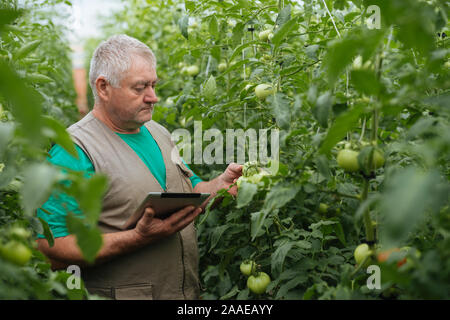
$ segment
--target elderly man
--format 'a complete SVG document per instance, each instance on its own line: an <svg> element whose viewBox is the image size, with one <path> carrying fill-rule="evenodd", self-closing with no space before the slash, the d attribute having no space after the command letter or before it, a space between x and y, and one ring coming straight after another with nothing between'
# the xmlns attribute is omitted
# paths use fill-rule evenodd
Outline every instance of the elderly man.
<svg viewBox="0 0 450 320"><path fill-rule="evenodd" d="M76 145L79 160L72 157L56 144L50 152L52 163L91 174L95 172L106 174L109 182L98 224L103 234L103 245L98 254L94 265L89 265L84 261L74 236L68 233L65 223L67 211L80 212L75 200L66 196L50 197L43 207L51 216L39 209L37 214L48 222L55 237L54 246L50 247L42 236L37 240L39 249L49 258L54 269L63 268L73 263L82 267L81 275L88 290L93 293L114 299L195 299L199 297L198 256L196 233L193 222L203 209L189 206L162 220L154 217L155 213L151 208L146 208L145 213L135 226L126 222L138 206L144 195L150 191L163 192L207 192L213 195L222 188L227 188L241 175L242 166L233 163L218 177L208 182L202 181L191 171L180 157L168 131L162 126L151 120L153 109L158 100L155 91L157 80L155 57L150 49L140 41L125 35L117 35L100 44L93 54L90 69L90 82L95 98L94 109L78 122L69 127L68 131ZM236 186L229 191L236 195Z"/></svg>

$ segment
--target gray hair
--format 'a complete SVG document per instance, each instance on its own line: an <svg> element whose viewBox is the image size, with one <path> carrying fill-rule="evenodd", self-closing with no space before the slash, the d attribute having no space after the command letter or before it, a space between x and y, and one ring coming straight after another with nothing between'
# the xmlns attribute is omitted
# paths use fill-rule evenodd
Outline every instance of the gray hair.
<svg viewBox="0 0 450 320"><path fill-rule="evenodd" d="M114 87L118 87L125 73L130 69L133 56L138 55L148 60L154 69L156 69L156 58L152 51L147 45L136 39L123 34L124 35L115 35L104 41L97 47L93 54L90 65L89 76L89 80L95 100L98 101L98 96L95 84L98 77L102 76Z"/></svg>

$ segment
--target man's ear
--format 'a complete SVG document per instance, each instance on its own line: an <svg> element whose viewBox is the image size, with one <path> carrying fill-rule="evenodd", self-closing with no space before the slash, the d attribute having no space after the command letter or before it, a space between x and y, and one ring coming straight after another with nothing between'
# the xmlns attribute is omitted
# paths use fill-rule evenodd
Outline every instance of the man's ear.
<svg viewBox="0 0 450 320"><path fill-rule="evenodd" d="M107 81L103 76L101 76L96 79L95 84L97 92L98 97L102 100L107 101L109 100L110 92L111 87Z"/></svg>

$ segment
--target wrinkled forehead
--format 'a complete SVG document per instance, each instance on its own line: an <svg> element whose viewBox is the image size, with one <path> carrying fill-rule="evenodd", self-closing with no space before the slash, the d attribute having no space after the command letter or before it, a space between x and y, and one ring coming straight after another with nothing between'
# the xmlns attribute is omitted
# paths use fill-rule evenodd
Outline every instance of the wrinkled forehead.
<svg viewBox="0 0 450 320"><path fill-rule="evenodd" d="M157 73L155 68L150 60L140 56L135 55L131 59L131 63L129 69L123 74L122 81L125 81L135 83L139 82L140 83L153 83L158 81Z"/></svg>

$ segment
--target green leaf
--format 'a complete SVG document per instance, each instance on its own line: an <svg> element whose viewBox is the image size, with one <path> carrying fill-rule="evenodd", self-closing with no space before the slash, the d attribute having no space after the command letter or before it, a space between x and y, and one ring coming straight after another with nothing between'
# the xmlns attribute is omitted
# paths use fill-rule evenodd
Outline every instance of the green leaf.
<svg viewBox="0 0 450 320"><path fill-rule="evenodd" d="M266 196L264 206L264 210L271 211L275 209L280 208L287 204L288 202L294 198L300 189L298 185L279 183L272 188Z"/></svg>
<svg viewBox="0 0 450 320"><path fill-rule="evenodd" d="M55 80L45 75L37 73L31 73L27 74L25 79L30 82L35 84L46 83L54 82Z"/></svg>
<svg viewBox="0 0 450 320"><path fill-rule="evenodd" d="M281 128L287 130L290 128L291 120L291 110L289 101L284 93L277 92L277 93L268 97L267 100L271 105L271 111L276 120L277 125Z"/></svg>
<svg viewBox="0 0 450 320"><path fill-rule="evenodd" d="M90 263L94 262L97 254L101 247L103 242L102 234L100 232L96 227L86 226L81 219L70 212L66 217L67 227L70 234L74 234L77 239L77 244L80 249L85 260Z"/></svg>
<svg viewBox="0 0 450 320"><path fill-rule="evenodd" d="M381 242L386 248L401 246L407 238L409 234L415 230L421 222L423 222L427 214L436 212L447 201L450 190L448 182L441 180L439 172L435 171L429 171L427 172L415 167L410 167L403 170L399 171L389 179L384 189L379 208L383 223L383 227L379 229Z"/></svg>
<svg viewBox="0 0 450 320"><path fill-rule="evenodd" d="M229 228L230 228L230 225L223 225L215 228L211 235L211 241L210 248L208 252L212 252L211 251L218 243L221 237L225 231Z"/></svg>
<svg viewBox="0 0 450 320"><path fill-rule="evenodd" d="M298 28L298 20L296 19L291 19L276 30L273 37L270 41L276 46L280 46L279 45L283 39L287 36L287 34L297 28Z"/></svg>
<svg viewBox="0 0 450 320"><path fill-rule="evenodd" d="M370 70L366 69L359 69L355 70L352 70L351 75L351 81L353 85L360 93L368 95L378 95L382 89L382 85L377 78L374 72Z"/></svg>
<svg viewBox="0 0 450 320"><path fill-rule="evenodd" d="M247 206L252 200L254 196L257 192L257 185L247 182L245 180L241 183L237 197L237 208L241 208Z"/></svg>
<svg viewBox="0 0 450 320"><path fill-rule="evenodd" d="M347 246L347 244L345 238L345 234L342 226L341 223L338 223L333 226L334 228L335 233L340 242L345 246Z"/></svg>
<svg viewBox="0 0 450 320"><path fill-rule="evenodd" d="M186 0L185 3L186 10L190 12L194 11L196 7L196 1L190 1Z"/></svg>
<svg viewBox="0 0 450 320"><path fill-rule="evenodd" d="M32 216L37 208L39 208L47 200L51 193L51 188L59 175L59 170L45 163L35 163L30 165L24 170L23 175L24 183L20 191L21 193L24 210L26 215Z"/></svg>
<svg viewBox="0 0 450 320"><path fill-rule="evenodd" d="M14 127L13 123L4 122L0 122L0 159L2 156L4 151L7 147L8 143L10 142L13 137L14 131Z"/></svg>
<svg viewBox="0 0 450 320"><path fill-rule="evenodd" d="M53 247L54 243L54 238L51 230L47 222L48 221L46 221L40 217L38 217L43 229L43 234L48 242L49 246L49 247Z"/></svg>
<svg viewBox="0 0 450 320"><path fill-rule="evenodd" d="M325 93L318 97L315 108L312 110L314 115L316 119L322 127L327 128L328 126L328 120L330 116L332 104L332 95L329 91Z"/></svg>
<svg viewBox="0 0 450 320"><path fill-rule="evenodd" d="M218 38L219 34L219 30L218 23L217 19L215 15L212 15L210 19L209 20L209 32L214 38Z"/></svg>
<svg viewBox="0 0 450 320"><path fill-rule="evenodd" d="M262 211L258 212L253 212L251 215L251 241L254 241L255 238L261 235L260 232L266 220L266 219L270 212L266 211Z"/></svg>
<svg viewBox="0 0 450 320"><path fill-rule="evenodd" d="M283 266L286 256L291 249L294 245L294 242L289 242L291 241L286 240L279 246L277 248L271 257L271 267L272 275L276 275L280 274L283 270Z"/></svg>
<svg viewBox="0 0 450 320"><path fill-rule="evenodd" d="M356 39L352 38L346 38L341 40L334 40L330 42L328 48L327 52L324 57L323 61L323 65L327 73L328 78L330 85L334 84L341 72L345 70L346 66L350 64L357 55L359 50L360 41Z"/></svg>
<svg viewBox="0 0 450 320"><path fill-rule="evenodd" d="M281 26L283 25L291 19L291 7L292 6L288 5L281 9L281 10L277 17L276 21L275 22L276 25Z"/></svg>
<svg viewBox="0 0 450 320"><path fill-rule="evenodd" d="M318 170L328 181L331 177L330 164L327 158L324 154L320 154L315 158L315 162Z"/></svg>
<svg viewBox="0 0 450 320"><path fill-rule="evenodd" d="M11 112L19 124L20 122L24 134L34 145L38 145L41 141L41 129L42 125L41 108L42 108L38 94L35 90L24 85L22 79L4 62L0 59L0 74L2 75L0 78L0 94L8 100L11 104Z"/></svg>
<svg viewBox="0 0 450 320"><path fill-rule="evenodd" d="M300 240L295 242L295 246L302 249L307 249L305 250L311 249L312 245L311 242L310 242L306 240Z"/></svg>
<svg viewBox="0 0 450 320"><path fill-rule="evenodd" d="M178 25L180 29L182 35L187 39L188 39L188 28L189 16L187 15L185 15L178 21Z"/></svg>
<svg viewBox="0 0 450 320"><path fill-rule="evenodd" d="M242 38L243 38L245 24L241 22L240 22L236 24L232 31L232 42L235 46L236 45L240 43ZM229 60L232 61L232 59Z"/></svg>
<svg viewBox="0 0 450 320"><path fill-rule="evenodd" d="M226 300L231 298L236 295L236 294L240 292L240 291L237 285L235 285L228 293L218 299L221 300Z"/></svg>
<svg viewBox="0 0 450 320"><path fill-rule="evenodd" d="M390 1L377 0L369 1L363 1L368 5L376 5L380 8L382 24L386 26L395 25L397 32L396 37L408 47L416 49L423 54L428 54L435 48L435 28L434 23L438 20L439 11L435 11L434 7L427 3L414 0Z"/></svg>
<svg viewBox="0 0 450 320"><path fill-rule="evenodd" d="M308 281L308 277L307 275L303 273L297 272L295 276L293 277L288 281L282 284L279 289L275 298L276 299L282 299L288 294L290 290L297 288L299 285L303 284Z"/></svg>
<svg viewBox="0 0 450 320"><path fill-rule="evenodd" d="M322 153L328 153L336 144L338 142L343 139L347 132L351 130L357 123L360 116L363 111L362 106L358 106L346 112L341 114L337 117L335 121L328 131L326 137L322 142L319 151Z"/></svg>
<svg viewBox="0 0 450 320"><path fill-rule="evenodd" d="M56 120L48 116L43 116L44 124L48 130L46 129L44 133L56 143L62 147L70 154L75 158L78 159L78 154L74 144L70 136L63 125Z"/></svg>
<svg viewBox="0 0 450 320"><path fill-rule="evenodd" d="M314 295L316 292L316 284L313 285L306 290L303 296L303 300L311 300Z"/></svg>
<svg viewBox="0 0 450 320"><path fill-rule="evenodd" d="M97 223L101 210L102 204L102 197L106 191L107 185L107 179L105 175L95 174L95 175L86 180L81 193L78 198L80 207L86 217L86 221L92 225Z"/></svg>
<svg viewBox="0 0 450 320"><path fill-rule="evenodd" d="M2 30L5 25L10 24L20 16L23 12L23 10L18 10L6 8L1 8L0 11L0 30Z"/></svg>
<svg viewBox="0 0 450 320"><path fill-rule="evenodd" d="M18 60L26 56L33 51L40 45L42 41L40 40L34 40L23 46L17 51L14 54L14 59L17 60Z"/></svg>
<svg viewBox="0 0 450 320"><path fill-rule="evenodd" d="M217 93L217 89L215 77L212 75L211 75L202 88L202 94L209 100L213 100L215 97Z"/></svg>
<svg viewBox="0 0 450 320"><path fill-rule="evenodd" d="M229 61L233 61L234 58L239 55L242 51L243 50L248 47L252 45L254 45L260 42L261 41L255 40L254 40L242 44L237 47L236 47L231 56L229 60Z"/></svg>

